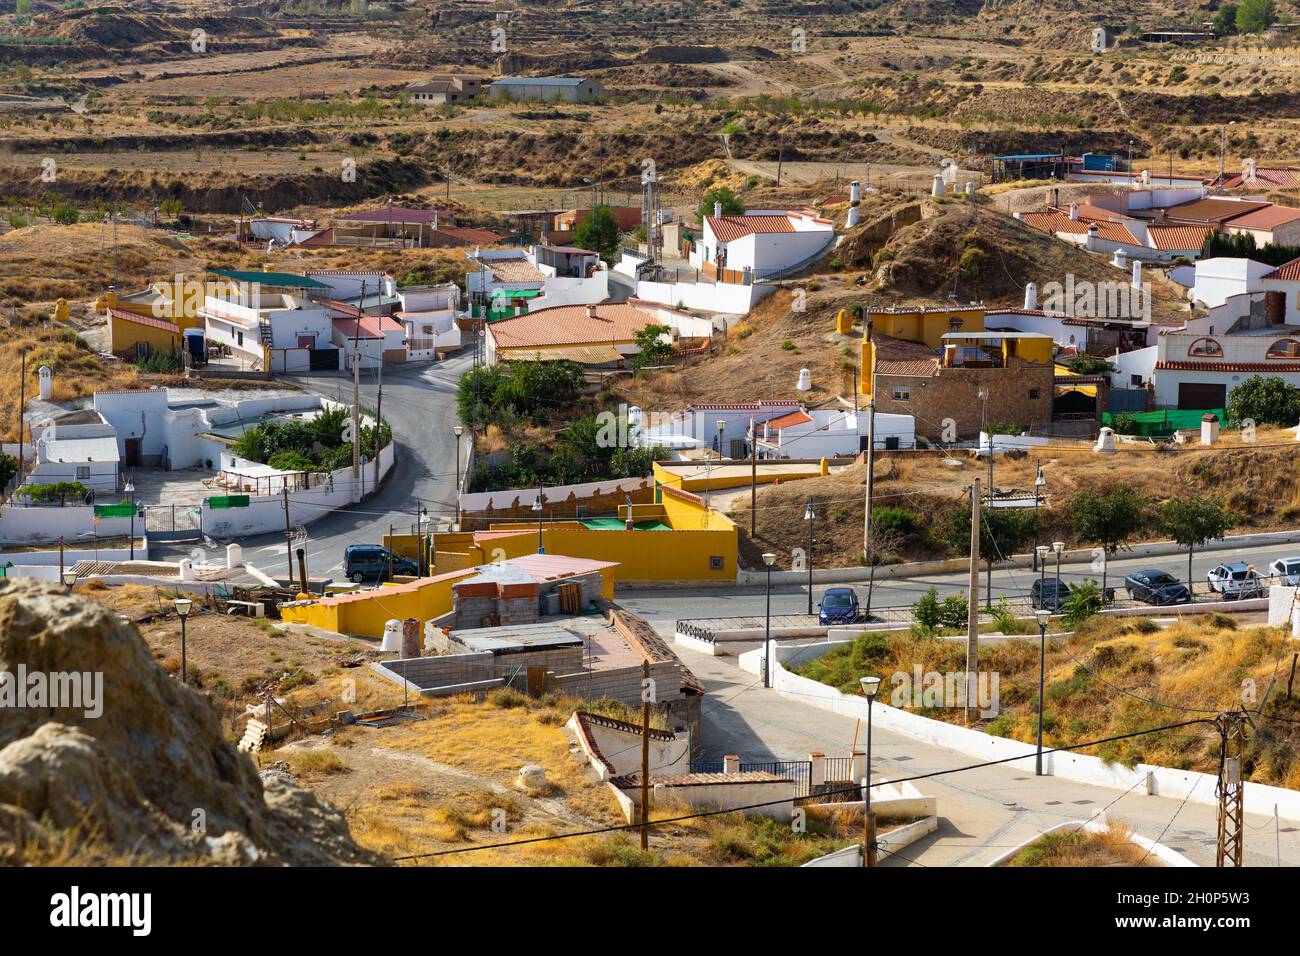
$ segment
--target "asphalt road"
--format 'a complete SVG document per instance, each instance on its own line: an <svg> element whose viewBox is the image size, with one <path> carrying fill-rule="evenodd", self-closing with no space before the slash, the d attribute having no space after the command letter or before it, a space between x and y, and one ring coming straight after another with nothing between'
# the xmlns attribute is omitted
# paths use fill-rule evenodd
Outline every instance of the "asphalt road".
<svg viewBox="0 0 1300 956"><path fill-rule="evenodd" d="M473 362L469 353L439 363L395 370L391 366L383 371L382 415L393 427L397 449L396 463L378 493L361 503L308 524L306 548L309 575L336 575L341 577L343 548L349 544L378 544L391 525L399 532L414 530L416 508L423 505L436 530L448 530L455 514L456 440L451 428L457 421L455 402L457 381ZM245 538L241 542L246 560L271 575L285 574L284 537L279 532ZM350 404L353 396L351 374L334 372L284 377L310 392ZM362 370L361 403L366 410L375 408L378 388L377 372ZM190 555L192 545L150 549L155 559L173 559Z"/></svg>
<svg viewBox="0 0 1300 956"><path fill-rule="evenodd" d="M664 629L677 619L764 615L767 597L762 587L676 588L658 589L618 589L618 603ZM936 574L876 581L872 608L909 606L932 585L941 597L968 590L968 574ZM1237 549L1219 549L1195 554L1193 561L1193 578L1202 584L1208 571L1224 561L1241 560L1254 564L1262 573L1275 558L1300 555L1300 543ZM1155 557L1116 557L1109 562L1107 585L1123 597L1123 576L1140 569L1161 568L1184 580L1187 573L1186 554ZM997 569L996 565L991 579L994 601L1001 595L1026 597L1035 575L1029 568ZM807 612L807 588L790 585L773 586L771 598L772 614L799 614ZM1100 572L1085 562L1061 562L1061 580L1072 585L1090 579L1101 582ZM866 598L866 579L855 583L814 585L814 609L821 594L830 587L854 586L862 603ZM985 574L982 567L980 575L981 599L985 589ZM1048 575L1055 575L1055 559L1049 559Z"/></svg>

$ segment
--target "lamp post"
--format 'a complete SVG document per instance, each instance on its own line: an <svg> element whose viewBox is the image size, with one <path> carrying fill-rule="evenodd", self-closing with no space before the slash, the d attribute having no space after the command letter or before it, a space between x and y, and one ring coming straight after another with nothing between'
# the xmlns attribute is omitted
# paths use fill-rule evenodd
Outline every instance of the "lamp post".
<svg viewBox="0 0 1300 956"><path fill-rule="evenodd" d="M456 453L456 464L455 485L454 492L456 496L456 521L457 529L459 530L460 509L459 506L459 496L461 489L461 437L463 433L463 425L457 424L452 429L455 437Z"/></svg>
<svg viewBox="0 0 1300 956"><path fill-rule="evenodd" d="M1041 461L1038 461L1036 476L1034 483L1035 487L1035 510L1034 514L1035 526L1035 566L1034 570L1038 570L1037 564L1040 560L1038 553L1038 547L1040 538L1039 521L1039 507L1042 494L1042 490L1045 484L1042 470Z"/></svg>
<svg viewBox="0 0 1300 956"><path fill-rule="evenodd" d="M1038 700L1036 768L1035 773L1040 777L1043 773L1042 765L1043 743L1043 707L1045 676L1045 639L1046 629L1052 613L1044 607L1035 612L1040 632L1040 666Z"/></svg>
<svg viewBox="0 0 1300 956"><path fill-rule="evenodd" d="M422 518L427 516L427 509L422 504L417 507L416 516L417 560L417 574L422 577L424 572L425 562L425 549L423 545L422 526Z"/></svg>
<svg viewBox="0 0 1300 956"><path fill-rule="evenodd" d="M809 496L804 517L808 525L808 536L806 560L808 575L807 612L810 616L813 612L813 563L812 559L813 549L813 526L815 515L811 498Z"/></svg>
<svg viewBox="0 0 1300 956"><path fill-rule="evenodd" d="M1055 553L1056 563L1056 573L1055 577L1056 581L1055 591L1057 604L1059 609L1061 589L1061 559L1064 548L1064 541L1052 541L1052 549Z"/></svg>
<svg viewBox="0 0 1300 956"><path fill-rule="evenodd" d="M538 495L532 507L538 518L538 541L537 554L544 554L543 535L543 490L539 486Z"/></svg>
<svg viewBox="0 0 1300 956"><path fill-rule="evenodd" d="M765 625L765 639L764 646L765 650L764 683L765 688L771 688L771 644L770 629L771 607L771 569L776 557L773 553L768 552L761 555L766 569L766 602Z"/></svg>
<svg viewBox="0 0 1300 956"><path fill-rule="evenodd" d="M1039 581L1039 606L1045 606L1046 601L1045 590L1045 576L1046 557L1049 550L1046 545L1037 545L1034 550L1035 562L1038 568L1040 576Z"/></svg>
<svg viewBox="0 0 1300 956"><path fill-rule="evenodd" d="M134 519L136 515L136 503L134 497L135 487L129 480L124 486L125 493L130 496L132 508L130 524L129 539L129 559L134 561Z"/></svg>
<svg viewBox="0 0 1300 956"><path fill-rule="evenodd" d="M863 784L864 798L864 817L867 841L866 852L866 864L875 867L877 860L877 850L875 836L875 824L874 815L871 809L872 722L872 705L881 681L879 676L869 676L860 677L860 684L864 695L868 701L867 741L866 758L866 776Z"/></svg>
<svg viewBox="0 0 1300 956"><path fill-rule="evenodd" d="M62 580L69 592L72 592L78 579L79 575L77 571L69 569L61 572Z"/></svg>
<svg viewBox="0 0 1300 956"><path fill-rule="evenodd" d="M183 684L187 683L187 655L186 632L186 622L192 608L192 601L187 598L177 598L174 603L181 625L181 678Z"/></svg>

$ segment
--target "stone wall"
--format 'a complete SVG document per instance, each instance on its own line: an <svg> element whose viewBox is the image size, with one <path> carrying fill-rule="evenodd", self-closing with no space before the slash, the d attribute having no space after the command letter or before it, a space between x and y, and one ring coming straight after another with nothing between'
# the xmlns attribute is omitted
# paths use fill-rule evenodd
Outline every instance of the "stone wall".
<svg viewBox="0 0 1300 956"><path fill-rule="evenodd" d="M877 410L881 412L914 415L916 434L934 440L943 440L944 418L956 421L957 438L976 438L981 429L982 404L977 393L980 388L988 389L987 420L993 422L1014 422L1026 427L1045 426L1052 422L1055 375L1053 366L1026 363L1013 357L1009 367L986 369L942 368L936 376L916 376L876 375ZM894 400L894 387L910 389L910 400Z"/></svg>

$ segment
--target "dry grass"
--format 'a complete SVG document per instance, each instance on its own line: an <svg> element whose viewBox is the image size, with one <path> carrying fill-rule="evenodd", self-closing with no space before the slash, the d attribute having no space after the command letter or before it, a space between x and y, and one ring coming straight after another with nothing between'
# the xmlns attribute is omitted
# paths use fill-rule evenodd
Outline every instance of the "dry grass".
<svg viewBox="0 0 1300 956"><path fill-rule="evenodd" d="M1266 714L1294 720L1300 717L1300 696L1287 696L1287 677L1293 651L1285 628L1241 627L1227 615L1208 615L1161 628L1147 618L1091 618L1069 638L1048 643L1043 737L1047 747L1072 746L1165 725L1190 716L1169 707L1215 712L1263 705ZM889 689L889 702L934 719L962 723L963 709L951 706L913 708L913 698L893 700L897 674L963 672L966 643L919 635L874 633L795 668L803 675L853 693L862 674L880 675ZM997 717L979 719L976 725L987 733L1032 743L1037 733L1038 648L1033 640L981 645L978 669L999 675ZM1217 772L1220 739L1210 726L1192 726L1111 742L1080 750L1128 766L1145 763L1202 772ZM1246 776L1253 781L1300 789L1300 725L1260 719L1247 744Z"/></svg>
<svg viewBox="0 0 1300 956"><path fill-rule="evenodd" d="M285 755L294 773L306 775L343 773L348 769L347 764L333 750L321 748L297 750Z"/></svg>
<svg viewBox="0 0 1300 956"><path fill-rule="evenodd" d="M1058 832L1045 835L1023 850L1005 865L1011 867L1156 867L1163 865L1158 860L1150 856L1147 850L1132 841L1132 831L1123 822L1111 822L1105 830L1095 832L1079 830Z"/></svg>

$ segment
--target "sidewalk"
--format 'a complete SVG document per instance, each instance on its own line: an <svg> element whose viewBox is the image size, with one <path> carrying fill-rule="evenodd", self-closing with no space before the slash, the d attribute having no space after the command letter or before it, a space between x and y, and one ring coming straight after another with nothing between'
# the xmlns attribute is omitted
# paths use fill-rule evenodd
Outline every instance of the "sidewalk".
<svg viewBox="0 0 1300 956"><path fill-rule="evenodd" d="M1085 819L1105 807L1111 820L1122 820L1141 835L1163 842L1201 866L1214 866L1216 815L1215 807L1035 776L1032 758L1015 763L946 775L916 782L923 793L939 797L939 830L890 859L887 846L882 849L882 865L979 866L1057 822ZM697 654L678 645L673 649L706 686L702 730L705 753L711 759L734 753L747 760L804 759L810 751L821 751L832 757L850 753L857 722L764 689L760 680L738 670L729 659ZM967 756L881 731L873 733L873 780L896 779L975 763ZM1276 837L1272 818L1247 814L1246 865L1277 866ZM1280 829L1282 865L1300 865L1300 829L1284 820ZM866 726L858 735L858 749L865 749Z"/></svg>

